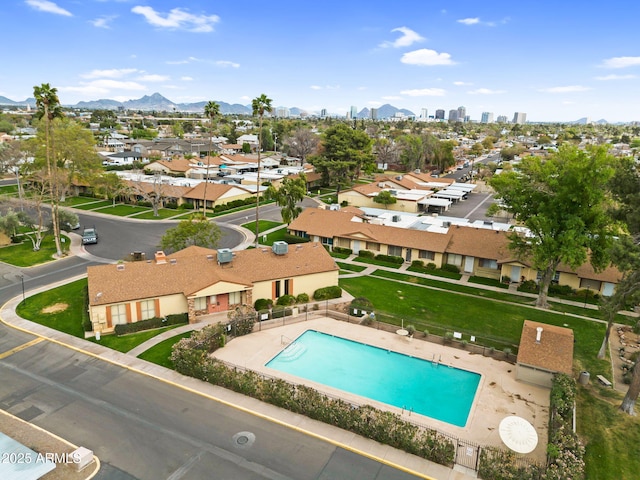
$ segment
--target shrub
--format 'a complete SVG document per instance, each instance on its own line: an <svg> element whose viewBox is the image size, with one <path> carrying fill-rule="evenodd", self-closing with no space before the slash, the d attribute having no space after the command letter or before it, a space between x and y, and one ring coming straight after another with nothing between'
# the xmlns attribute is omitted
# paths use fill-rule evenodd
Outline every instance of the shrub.
<svg viewBox="0 0 640 480"><path fill-rule="evenodd" d="M113 332L117 335L123 335L162 327L172 325L176 325L188 322L188 314L184 313L185 314L171 315L164 317L155 317L150 319L142 320L133 323L121 324L116 325Z"/></svg>
<svg viewBox="0 0 640 480"><path fill-rule="evenodd" d="M435 270L437 267L435 263L431 262L424 267L428 270Z"/></svg>
<svg viewBox="0 0 640 480"><path fill-rule="evenodd" d="M536 282L532 280L526 280L519 285L517 289L519 291L531 293L538 293L538 286Z"/></svg>
<svg viewBox="0 0 640 480"><path fill-rule="evenodd" d="M508 347L505 347L503 350L504 355L507 356L511 355L512 353L512 349Z"/></svg>
<svg viewBox="0 0 640 480"><path fill-rule="evenodd" d="M553 283L549 285L549 291L548 289L549 294L560 295L571 295L575 292L574 291L570 286L566 285L559 285Z"/></svg>
<svg viewBox="0 0 640 480"><path fill-rule="evenodd" d="M178 205L176 201L169 201L164 204L164 206L165 208L170 209L177 209Z"/></svg>
<svg viewBox="0 0 640 480"><path fill-rule="evenodd" d="M283 295L277 299L276 305L281 305L288 306L292 305L296 303L296 297L292 295Z"/></svg>
<svg viewBox="0 0 640 480"><path fill-rule="evenodd" d="M501 282L504 283L509 283L511 282L511 278L507 276L502 276L501 278Z"/></svg>
<svg viewBox="0 0 640 480"><path fill-rule="evenodd" d="M283 239L283 240L289 244L307 243L311 240L308 238L298 236L287 233L285 233Z"/></svg>
<svg viewBox="0 0 640 480"><path fill-rule="evenodd" d="M338 247L334 247L332 248L333 252L338 253L351 255L353 253L352 249L348 248Z"/></svg>
<svg viewBox="0 0 640 480"><path fill-rule="evenodd" d="M310 302L309 301L309 295L306 293L301 293L296 296L296 303L301 304Z"/></svg>
<svg viewBox="0 0 640 480"><path fill-rule="evenodd" d="M410 337L414 335L416 331L416 327L413 325L411 324L406 326L406 329Z"/></svg>
<svg viewBox="0 0 640 480"><path fill-rule="evenodd" d="M359 257L373 259L375 256L376 255L372 252L367 250L361 250L357 253Z"/></svg>
<svg viewBox="0 0 640 480"><path fill-rule="evenodd" d="M313 297L316 300L325 300L342 297L342 288L338 286L329 286L318 289L314 292Z"/></svg>
<svg viewBox="0 0 640 480"><path fill-rule="evenodd" d="M290 307L282 305L277 305L273 307L271 314L271 318L281 318L286 316L290 316L292 314L292 310Z"/></svg>
<svg viewBox="0 0 640 480"><path fill-rule="evenodd" d="M442 264L441 270L449 272L458 273L460 273L460 269L458 266L451 264L444 264L443 266Z"/></svg>
<svg viewBox="0 0 640 480"><path fill-rule="evenodd" d="M192 210L194 209L194 205L193 203L185 202L176 207L180 210Z"/></svg>
<svg viewBox="0 0 640 480"><path fill-rule="evenodd" d="M418 268L424 268L424 262L420 260L413 260L411 264L411 267Z"/></svg>
<svg viewBox="0 0 640 480"><path fill-rule="evenodd" d="M423 335L425 338L428 337L429 333L429 331L430 330L427 329L423 330Z"/></svg>
<svg viewBox="0 0 640 480"><path fill-rule="evenodd" d="M373 310L373 304L368 298L364 297L356 297L351 301L350 308L352 309L356 309L362 310L369 311Z"/></svg>
<svg viewBox="0 0 640 480"><path fill-rule="evenodd" d="M403 257L380 254L375 256L375 259L381 261L390 263L395 264L402 264L404 261Z"/></svg>
<svg viewBox="0 0 640 480"><path fill-rule="evenodd" d="M254 303L254 307L256 311L266 310L270 309L273 305L273 301L274 300L262 298L264 299L257 299Z"/></svg>

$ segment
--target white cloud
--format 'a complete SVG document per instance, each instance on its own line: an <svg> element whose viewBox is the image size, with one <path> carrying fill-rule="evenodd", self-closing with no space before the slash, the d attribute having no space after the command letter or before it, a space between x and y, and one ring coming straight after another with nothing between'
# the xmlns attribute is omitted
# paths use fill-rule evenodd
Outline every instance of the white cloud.
<svg viewBox="0 0 640 480"><path fill-rule="evenodd" d="M376 101L370 101L366 103L369 105L370 105L375 108L381 106L382 104L382 102Z"/></svg>
<svg viewBox="0 0 640 480"><path fill-rule="evenodd" d="M470 82L459 81L455 81L452 83L456 86L469 86L474 84Z"/></svg>
<svg viewBox="0 0 640 480"><path fill-rule="evenodd" d="M380 47L384 48L391 47L395 48L406 47L418 42L424 41L424 38L416 32L408 28L403 26L391 30L391 32L399 32L403 34L393 42L386 41L379 45Z"/></svg>
<svg viewBox="0 0 640 480"><path fill-rule="evenodd" d="M395 96L391 95L392 96L386 96L380 97L384 100L400 100L403 98L399 96Z"/></svg>
<svg viewBox="0 0 640 480"><path fill-rule="evenodd" d="M309 87L313 90L322 90L322 87L317 85L312 85Z"/></svg>
<svg viewBox="0 0 640 480"><path fill-rule="evenodd" d="M222 61L216 61L215 64L220 67L227 68L225 67L238 68L240 67L240 64L234 62L228 61L224 61L220 60Z"/></svg>
<svg viewBox="0 0 640 480"><path fill-rule="evenodd" d="M136 82L128 81L119 81L107 79L103 79L94 81L82 83L80 86L59 87L60 92L71 92L80 93L84 95L104 95L109 93L114 90L129 90L142 91L146 90L146 87Z"/></svg>
<svg viewBox="0 0 640 480"><path fill-rule="evenodd" d="M602 66L605 68L625 68L633 66L637 66L640 65L640 57L612 57L614 58L604 59Z"/></svg>
<svg viewBox="0 0 640 480"><path fill-rule="evenodd" d="M447 53L439 53L433 50L427 49L420 49L414 51L405 53L401 58L401 62L407 64L426 66L443 65L452 65L456 63L451 60L451 55Z"/></svg>
<svg viewBox="0 0 640 480"><path fill-rule="evenodd" d="M588 91L592 89L589 87L578 85L571 85L573 86L568 86L552 87L538 90L542 92L553 93L568 93Z"/></svg>
<svg viewBox="0 0 640 480"><path fill-rule="evenodd" d="M467 25L471 25L478 24L480 23L480 19L477 17L473 17L475 18L466 18L457 20L458 23L461 23Z"/></svg>
<svg viewBox="0 0 640 480"><path fill-rule="evenodd" d="M221 19L216 15L195 15L179 8L174 8L167 14L163 14L154 10L152 7L144 6L134 6L131 11L134 13L142 15L147 21L151 25L162 28L185 30L198 33L214 31L213 25Z"/></svg>
<svg viewBox="0 0 640 480"><path fill-rule="evenodd" d="M489 95L505 93L505 91L503 90L493 90L485 88L480 88L475 90L469 91L466 93L473 95L479 94L480 95Z"/></svg>
<svg viewBox="0 0 640 480"><path fill-rule="evenodd" d="M91 24L98 28L110 29L111 28L109 24L113 20L118 17L114 15L115 16L104 16L90 21Z"/></svg>
<svg viewBox="0 0 640 480"><path fill-rule="evenodd" d="M200 62L203 61L199 59L191 56L186 59L182 60L172 61L168 61L165 63L172 65L179 65L192 63L196 62Z"/></svg>
<svg viewBox="0 0 640 480"><path fill-rule="evenodd" d="M426 88L422 89L414 89L404 90L399 93L410 96L414 97L421 96L443 96L447 93L444 89L436 88Z"/></svg>
<svg viewBox="0 0 640 480"><path fill-rule="evenodd" d="M180 80L185 81L193 81L194 79L192 77L188 76L184 76L180 78Z"/></svg>
<svg viewBox="0 0 640 480"><path fill-rule="evenodd" d="M55 3L47 0L26 0L26 4L37 10L49 13L66 16L73 16L73 14L67 10L59 6Z"/></svg>
<svg viewBox="0 0 640 480"><path fill-rule="evenodd" d="M170 79L170 77L165 75L151 74L145 74L137 78L137 80L141 81L152 82L161 82L166 81Z"/></svg>
<svg viewBox="0 0 640 480"><path fill-rule="evenodd" d="M103 70L95 69L90 72L80 76L83 78L89 79L96 78L121 78L125 76L129 75L133 73L140 72L136 69L105 69Z"/></svg>
<svg viewBox="0 0 640 480"><path fill-rule="evenodd" d="M623 75L609 74L611 75L601 76L595 77L596 80L606 81L615 80L624 80L637 78L637 76L632 74Z"/></svg>
<svg viewBox="0 0 640 480"><path fill-rule="evenodd" d="M251 100L251 97L244 95L246 96L242 96L241 95L240 100L247 101Z"/></svg>

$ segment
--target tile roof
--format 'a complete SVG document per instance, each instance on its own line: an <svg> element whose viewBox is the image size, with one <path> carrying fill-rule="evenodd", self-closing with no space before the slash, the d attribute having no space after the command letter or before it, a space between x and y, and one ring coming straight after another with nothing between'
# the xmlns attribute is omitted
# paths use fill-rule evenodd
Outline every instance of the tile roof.
<svg viewBox="0 0 640 480"><path fill-rule="evenodd" d="M193 246L167 256L167 262L158 264L156 261L134 262L124 264L91 266L87 268L90 305L103 305L176 294L191 295L200 290L220 282L224 282L239 285L239 289L252 286L254 282L268 281L272 279L291 278L318 273L339 270L334 260L320 244L316 242L289 246L288 253L281 255L274 254L270 248L253 249L234 252L233 260L229 263L220 265L217 263L216 250Z"/></svg>
<svg viewBox="0 0 640 480"><path fill-rule="evenodd" d="M447 247L447 252L450 253L490 259L500 259L512 257L513 253L508 249L509 241L507 232L502 231L471 227L453 226L448 229L451 236L451 240Z"/></svg>
<svg viewBox="0 0 640 480"><path fill-rule="evenodd" d="M525 320L523 327L517 359L518 363L551 371L572 374L574 335L571 329ZM540 342L536 342L537 330L538 326L542 328Z"/></svg>
<svg viewBox="0 0 640 480"><path fill-rule="evenodd" d="M237 196L250 194L250 191L238 185L234 185L214 183L209 182L206 191L207 200L214 201L227 197L231 199ZM183 195L183 198L188 199L197 199L202 200L204 195L205 183L201 182Z"/></svg>

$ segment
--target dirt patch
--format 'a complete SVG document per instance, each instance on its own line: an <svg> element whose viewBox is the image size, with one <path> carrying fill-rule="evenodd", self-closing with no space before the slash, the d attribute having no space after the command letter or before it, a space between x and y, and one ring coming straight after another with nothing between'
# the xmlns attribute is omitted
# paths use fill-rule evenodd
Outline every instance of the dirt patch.
<svg viewBox="0 0 640 480"><path fill-rule="evenodd" d="M58 303L51 305L44 308L41 312L45 314L59 313L65 311L69 306L68 304L64 303Z"/></svg>

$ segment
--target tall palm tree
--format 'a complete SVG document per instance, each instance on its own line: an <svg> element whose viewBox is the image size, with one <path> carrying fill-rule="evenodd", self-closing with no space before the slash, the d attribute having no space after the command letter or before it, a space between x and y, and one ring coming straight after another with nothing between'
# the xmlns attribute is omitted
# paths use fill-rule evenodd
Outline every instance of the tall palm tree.
<svg viewBox="0 0 640 480"><path fill-rule="evenodd" d="M52 222L57 254L58 256L62 255L59 224L58 220L59 216L59 197L57 175L57 167L53 150L52 134L51 130L54 119L62 117L62 108L57 93L57 89L51 87L48 83L44 83L40 86L34 86L34 94L37 109L36 118L40 119L44 118L45 124L45 155L46 161L52 212Z"/></svg>
<svg viewBox="0 0 640 480"><path fill-rule="evenodd" d="M215 118L219 117L220 111L220 105L214 101L210 101L205 105L204 110L205 116L209 118L209 149L207 157L206 167L205 182L203 197L203 215L207 216L206 215L206 196L208 181L209 174L210 158L212 154L212 146L213 130Z"/></svg>
<svg viewBox="0 0 640 480"><path fill-rule="evenodd" d="M259 134L258 157L257 188L255 223L255 246L258 247L259 239L259 215L260 193L260 180L261 160L262 138L262 129L264 113L273 111L272 100L262 93L259 97L253 99L252 103L253 115L259 115Z"/></svg>

